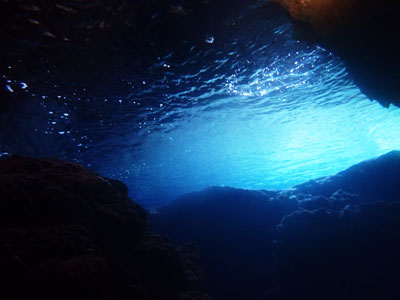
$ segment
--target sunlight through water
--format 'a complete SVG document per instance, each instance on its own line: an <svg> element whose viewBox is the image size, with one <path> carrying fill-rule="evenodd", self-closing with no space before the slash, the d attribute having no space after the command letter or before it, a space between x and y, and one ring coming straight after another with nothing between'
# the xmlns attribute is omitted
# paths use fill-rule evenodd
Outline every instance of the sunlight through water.
<svg viewBox="0 0 400 300"><path fill-rule="evenodd" d="M160 205L183 193L195 191L211 186L226 186L254 189L284 189L311 179L336 173L354 164L400 148L400 108L394 107L384 108L361 93L348 74L342 61L332 53L318 46L299 41L293 35L292 26L284 14L266 17L264 12L250 15L227 25L222 31L211 30L172 46L162 55L153 57L150 65L140 70L124 70L122 80L130 90L129 95L116 90L113 97L91 96L89 87L83 91L85 97L57 90L57 85L50 86L51 94L43 90L35 91L27 78L6 82L10 93L21 88L29 100L25 106L16 108L8 115L2 117L2 131L0 137L0 152L4 154L13 152L36 156L54 156L84 164L100 174L121 180L127 184L133 198L146 206Z"/></svg>

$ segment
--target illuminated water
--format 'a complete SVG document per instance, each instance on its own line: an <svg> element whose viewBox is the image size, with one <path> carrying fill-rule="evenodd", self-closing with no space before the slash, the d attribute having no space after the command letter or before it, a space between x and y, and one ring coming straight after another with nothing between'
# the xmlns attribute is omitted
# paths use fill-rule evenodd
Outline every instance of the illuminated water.
<svg viewBox="0 0 400 300"><path fill-rule="evenodd" d="M215 185L221 185L254 189L283 189L316 177L333 174L363 160L377 156L394 149L400 149L400 109L395 107L385 108L367 99L353 83L340 59L322 48L299 41L292 34L292 26L283 14L267 18L260 12L252 12L235 23L223 24L223 30L210 27L205 34L195 35L192 40L175 41L173 46L161 56L151 57L151 65L139 70L129 70L130 76L121 78L131 92L127 94L116 90L113 97L91 97L89 87L85 97L67 91L50 92L27 85L29 78L12 79L5 87L9 93L16 93L16 89L23 90L18 97L26 98L25 105L16 107L2 115L0 141L2 153L14 152L38 156L54 156L83 163L103 175L121 179L129 186L132 197L146 205L161 204L177 195Z"/></svg>

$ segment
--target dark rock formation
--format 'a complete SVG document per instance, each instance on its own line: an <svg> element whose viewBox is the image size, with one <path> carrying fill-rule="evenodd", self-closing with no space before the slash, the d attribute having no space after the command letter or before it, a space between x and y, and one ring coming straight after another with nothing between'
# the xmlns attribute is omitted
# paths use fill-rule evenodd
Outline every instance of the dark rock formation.
<svg viewBox="0 0 400 300"><path fill-rule="evenodd" d="M400 152L394 151L375 159L363 162L336 175L311 181L286 191L252 191L228 188L211 188L201 192L185 195L169 205L158 210L158 214L152 215L152 227L169 236L174 243L193 241L198 245L202 259L206 281L212 295L219 299L380 299L396 299L400 265L400 241L398 237L400 226L400 206L397 202L400 198Z"/></svg>
<svg viewBox="0 0 400 300"><path fill-rule="evenodd" d="M279 238L276 243L277 274L279 278L282 294L287 299L398 299L398 283L400 279L400 238L398 233L400 229L400 206L399 202L389 203L381 203L364 204L351 208L347 208L340 214L322 209L311 212L307 211L297 212L284 218L279 228Z"/></svg>
<svg viewBox="0 0 400 300"><path fill-rule="evenodd" d="M328 209L331 207L331 203L327 197L321 196L313 196L313 197L300 201L300 207L306 210L314 210L320 208L324 208Z"/></svg>
<svg viewBox="0 0 400 300"><path fill-rule="evenodd" d="M316 196L321 195L327 197L331 196L336 199L341 198L339 194L332 195L339 190L345 191L349 193L358 195L363 202L386 201L393 201L393 195L400 195L400 151L393 151L374 159L362 162L347 169L335 175L324 177L301 184L294 187L296 193L308 194ZM357 196L350 196L356 202L351 204L358 204ZM345 198L349 198L348 194Z"/></svg>
<svg viewBox="0 0 400 300"><path fill-rule="evenodd" d="M400 27L398 22L400 15L400 2L395 0L350 0L346 1L338 0L312 0L308 1L290 0L272 0L281 4L291 15L295 20L311 25L313 33L298 23L302 37L318 43L331 50L345 61L348 70L355 82L370 99L377 100L385 107L391 103L400 106L400 88L398 82L400 75L400 66L398 55L400 48Z"/></svg>
<svg viewBox="0 0 400 300"><path fill-rule="evenodd" d="M340 210L344 209L347 205L357 205L363 202L362 201L361 199L358 195L349 193L340 189L339 189L329 197L330 203L331 201L331 206L330 206L332 210Z"/></svg>
<svg viewBox="0 0 400 300"><path fill-rule="evenodd" d="M358 23L363 22L373 10L379 9L390 4L391 0L377 1L379 0L349 0L345 1L337 0L272 0L272 1L280 4L287 10L294 19L300 21L308 23L313 27L313 29L323 34L327 34L341 30L346 30L350 26L354 26Z"/></svg>
<svg viewBox="0 0 400 300"><path fill-rule="evenodd" d="M121 182L105 178L91 172L78 165L51 159L35 159L16 156L0 160L0 294L2 299L178 299L209 299L205 293L197 249L189 244L176 250L161 236L146 231L147 215L143 208L129 199L126 188Z"/></svg>
<svg viewBox="0 0 400 300"><path fill-rule="evenodd" d="M126 188L121 182L101 177L77 165L50 159L36 159L14 156L0 161L0 292L3 299L171 299L209 299L204 290L205 285L199 259L201 253L206 280L216 299L396 299L400 265L400 241L398 234L400 227L399 181L400 153L395 151L374 160L366 161L336 175L306 183L285 191L252 191L228 188L211 188L202 192L185 195L152 215L151 222L154 229L169 236L174 243L184 245L174 249L164 237L146 230L147 215L143 209L128 198Z"/></svg>
<svg viewBox="0 0 400 300"><path fill-rule="evenodd" d="M272 284L272 242L276 235L275 226L280 223L282 217L298 209L298 204L296 198L290 198L282 193L262 191L254 191L226 188L211 188L201 192L185 195L168 206L161 208L158 214L152 216L152 227L157 231L167 234L176 244L192 241L198 245L202 259L207 285L211 295L217 299L255 299Z"/></svg>

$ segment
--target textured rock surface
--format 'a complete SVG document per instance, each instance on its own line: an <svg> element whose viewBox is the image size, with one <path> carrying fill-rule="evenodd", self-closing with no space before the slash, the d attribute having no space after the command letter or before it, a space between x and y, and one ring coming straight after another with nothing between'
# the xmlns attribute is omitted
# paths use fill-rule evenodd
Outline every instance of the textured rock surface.
<svg viewBox="0 0 400 300"><path fill-rule="evenodd" d="M367 0L349 0L345 1L339 0L271 0L274 2L278 3L284 7L290 14L296 20L309 23L314 29L322 33L329 33L338 30L343 29L350 24L362 21L369 12L373 9L377 9L391 1Z"/></svg>
<svg viewBox="0 0 400 300"><path fill-rule="evenodd" d="M400 2L395 0L350 0L346 1L338 0L272 0L283 6L295 20L311 25L316 35L299 26L301 37L315 41L338 55L345 61L347 69L363 93L367 95L370 99L379 101L382 105L386 106L392 103L398 106L400 105L400 90L398 82L400 75L400 67L398 56L400 49L400 28L399 24L400 10Z"/></svg>
<svg viewBox="0 0 400 300"><path fill-rule="evenodd" d="M197 250L188 244L175 251L164 237L146 231L147 215L143 208L127 197L127 189L121 182L105 178L91 172L78 165L51 159L35 159L16 156L0 160L0 291L2 299L209 299L204 290L204 285Z"/></svg>
<svg viewBox="0 0 400 300"><path fill-rule="evenodd" d="M335 175L324 177L295 186L295 191L305 194L310 194L315 196L320 195L328 197L332 196L335 198L333 194L339 190L358 195L364 202L373 201L388 201L393 200L393 195L400 195L400 151L393 151L377 158L362 162L347 169ZM355 199L353 201L360 201Z"/></svg>

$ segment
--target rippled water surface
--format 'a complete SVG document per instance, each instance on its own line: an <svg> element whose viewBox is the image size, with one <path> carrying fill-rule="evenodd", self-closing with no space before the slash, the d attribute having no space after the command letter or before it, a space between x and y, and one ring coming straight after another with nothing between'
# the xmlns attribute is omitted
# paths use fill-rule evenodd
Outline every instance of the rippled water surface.
<svg viewBox="0 0 400 300"><path fill-rule="evenodd" d="M397 107L384 108L364 96L354 84L340 59L323 48L300 41L294 37L291 25L284 14L269 15L258 8L253 8L234 19L214 20L201 33L192 35L190 39L177 41L161 55L150 57L151 64L136 70L124 70L121 80L129 89L130 93L123 93L102 82L114 96L92 96L89 88L78 96L52 87L52 93L31 87L25 77L10 80L5 88L10 93L20 92L18 97L27 99L24 105L17 105L2 115L0 143L3 154L13 152L38 156L54 156L79 162L104 175L120 179L128 185L133 197L146 205L160 204L182 193L217 185L256 189L279 189L286 188L313 178L335 173L363 160L377 156L394 149L400 149L400 111Z"/></svg>

